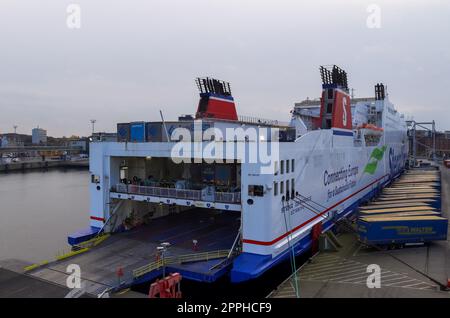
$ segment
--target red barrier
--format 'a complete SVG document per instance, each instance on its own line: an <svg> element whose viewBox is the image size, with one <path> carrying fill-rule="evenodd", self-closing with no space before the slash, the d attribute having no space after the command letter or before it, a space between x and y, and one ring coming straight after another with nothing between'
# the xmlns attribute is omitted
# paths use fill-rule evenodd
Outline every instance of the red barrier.
<svg viewBox="0 0 450 318"><path fill-rule="evenodd" d="M151 284L149 291L149 298L181 298L182 294L180 288L180 284L182 277L179 273L173 273L166 277Z"/></svg>
<svg viewBox="0 0 450 318"><path fill-rule="evenodd" d="M322 233L322 222L319 222L312 227L311 236L312 234L312 254L318 253L317 252L319 248L319 238Z"/></svg>

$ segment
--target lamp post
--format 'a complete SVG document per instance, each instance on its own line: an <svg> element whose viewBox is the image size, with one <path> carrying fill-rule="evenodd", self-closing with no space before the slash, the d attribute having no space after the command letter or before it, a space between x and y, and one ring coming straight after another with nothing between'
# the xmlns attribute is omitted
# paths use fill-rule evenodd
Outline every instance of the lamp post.
<svg viewBox="0 0 450 318"><path fill-rule="evenodd" d="M14 130L14 141L15 145L13 146L17 146L17 131L18 125L15 125L13 126Z"/></svg>
<svg viewBox="0 0 450 318"><path fill-rule="evenodd" d="M164 242L160 244L161 245L157 247L158 252L160 252L161 256L163 271L163 278L165 278L165 254L167 250L170 246L170 243L168 242Z"/></svg>

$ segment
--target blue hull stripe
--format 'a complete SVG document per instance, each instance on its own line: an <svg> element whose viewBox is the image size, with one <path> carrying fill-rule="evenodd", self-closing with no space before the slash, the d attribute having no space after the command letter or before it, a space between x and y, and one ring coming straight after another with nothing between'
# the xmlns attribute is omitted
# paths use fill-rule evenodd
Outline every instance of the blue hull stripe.
<svg viewBox="0 0 450 318"><path fill-rule="evenodd" d="M352 136L353 138L353 131L345 131L337 130L333 130L333 135L344 136Z"/></svg>

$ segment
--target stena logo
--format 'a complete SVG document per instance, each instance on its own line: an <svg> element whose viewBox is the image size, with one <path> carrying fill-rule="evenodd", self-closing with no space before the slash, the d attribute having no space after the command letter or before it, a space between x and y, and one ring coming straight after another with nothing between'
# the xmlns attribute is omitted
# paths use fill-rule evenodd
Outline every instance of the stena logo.
<svg viewBox="0 0 450 318"><path fill-rule="evenodd" d="M343 126L346 127L347 125L347 100L345 96L344 95L342 103L343 107L343 119L342 117Z"/></svg>
<svg viewBox="0 0 450 318"><path fill-rule="evenodd" d="M394 170L394 152L392 147L390 147L389 152L389 163L391 174L393 174Z"/></svg>
<svg viewBox="0 0 450 318"><path fill-rule="evenodd" d="M391 147L390 146L389 155L389 165L391 172L391 174L394 174L400 170L402 165L403 164L406 157L405 154L405 148L403 145L399 153L396 154L395 150Z"/></svg>

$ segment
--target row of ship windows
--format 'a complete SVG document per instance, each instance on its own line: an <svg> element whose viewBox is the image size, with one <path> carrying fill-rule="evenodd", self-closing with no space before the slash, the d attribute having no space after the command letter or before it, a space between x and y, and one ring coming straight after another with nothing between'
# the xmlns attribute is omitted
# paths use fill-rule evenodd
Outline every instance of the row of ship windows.
<svg viewBox="0 0 450 318"><path fill-rule="evenodd" d="M294 197L295 191L295 181L296 180L292 179L290 180L282 181L273 183L274 196L275 196L286 194L286 198L289 198L290 196Z"/></svg>
<svg viewBox="0 0 450 318"><path fill-rule="evenodd" d="M290 159L292 160L281 160L280 163L280 169L278 169L278 161L275 161L274 168L275 166L274 173L276 176L278 173L283 174L286 172L287 173L294 172L295 166L295 159Z"/></svg>
<svg viewBox="0 0 450 318"><path fill-rule="evenodd" d="M295 179L291 179L291 180L282 181L278 182L274 181L273 186L273 190L274 196L278 196L280 194L284 196L288 201L292 196L292 199L295 195ZM264 196L264 186L260 185L249 185L248 188L248 195L251 196L256 196L260 197Z"/></svg>

